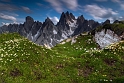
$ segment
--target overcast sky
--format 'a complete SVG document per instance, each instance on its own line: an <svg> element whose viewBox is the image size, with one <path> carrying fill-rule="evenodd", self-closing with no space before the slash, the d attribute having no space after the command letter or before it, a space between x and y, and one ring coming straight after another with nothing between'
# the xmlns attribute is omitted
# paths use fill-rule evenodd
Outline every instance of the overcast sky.
<svg viewBox="0 0 124 83"><path fill-rule="evenodd" d="M56 24L59 20L61 13L64 12L68 11L72 13L77 17L81 15L82 15L87 19L93 19L93 20L101 22L107 20L105 19L110 19L112 23L112 21L117 19L118 20L124 20L124 0L0 0L0 26L4 24L15 23L23 23L25 21L25 17L28 16L30 16L34 18L34 20L44 22L44 20L48 17Z"/></svg>

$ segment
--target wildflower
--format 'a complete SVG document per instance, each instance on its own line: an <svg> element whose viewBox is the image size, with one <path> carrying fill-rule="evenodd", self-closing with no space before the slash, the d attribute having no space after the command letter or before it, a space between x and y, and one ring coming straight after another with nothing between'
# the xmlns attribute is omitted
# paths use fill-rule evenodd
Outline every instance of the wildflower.
<svg viewBox="0 0 124 83"><path fill-rule="evenodd" d="M111 82L113 81L111 80L110 80Z"/></svg>
<svg viewBox="0 0 124 83"><path fill-rule="evenodd" d="M3 58L0 58L0 62L2 59Z"/></svg>
<svg viewBox="0 0 124 83"><path fill-rule="evenodd" d="M106 77L108 75L102 75L102 76Z"/></svg>

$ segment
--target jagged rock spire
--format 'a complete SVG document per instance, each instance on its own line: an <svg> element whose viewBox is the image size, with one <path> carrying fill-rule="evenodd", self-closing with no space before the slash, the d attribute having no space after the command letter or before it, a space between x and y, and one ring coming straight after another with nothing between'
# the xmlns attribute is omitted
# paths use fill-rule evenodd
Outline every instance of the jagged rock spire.
<svg viewBox="0 0 124 83"><path fill-rule="evenodd" d="M26 23L33 23L34 21L34 19L32 17L28 16L26 18Z"/></svg>

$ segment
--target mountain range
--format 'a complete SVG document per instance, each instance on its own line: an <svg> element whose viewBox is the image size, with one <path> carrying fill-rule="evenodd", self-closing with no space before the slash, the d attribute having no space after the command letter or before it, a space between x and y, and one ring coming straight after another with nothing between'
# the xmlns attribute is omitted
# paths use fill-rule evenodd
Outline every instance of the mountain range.
<svg viewBox="0 0 124 83"><path fill-rule="evenodd" d="M80 16L76 19L74 15L71 13L68 12L68 10L65 14L64 11L61 15L59 22L55 25L54 24L50 19L48 16L45 21L45 22L42 23L38 21L34 21L33 17L27 16L24 23L22 24L11 24L7 26L5 25L0 28L0 33L9 32L17 32L21 35L25 37L39 45L42 45L48 47L52 47L59 43L65 39L66 39L73 36L77 35L83 32L89 31L95 28L100 25L99 23L94 21L95 20L86 20L83 16L83 15Z"/></svg>
<svg viewBox="0 0 124 83"><path fill-rule="evenodd" d="M85 32L89 32L96 29L97 27L107 25L105 24L110 24L110 20L106 20L105 22L101 23L99 23L93 20L88 20L83 17L83 15L82 15L77 18L71 13L70 13L67 11L66 13L62 12L59 22L55 25L50 19L48 16L45 21L45 22L34 21L33 17L27 16L24 23L22 24L13 24L5 25L1 27L0 28L0 33L10 32L8 33L16 32L32 41L33 42L39 45L41 45L49 48L53 47L57 44L61 42L66 39L70 38ZM107 36L105 32L105 31L100 32L102 33L97 33L93 34L95 37L96 42L100 45L101 49L102 48L114 42L121 40L121 38L116 36L115 40L113 36L114 34L114 32L110 31L107 30ZM118 23L121 22L117 20L113 23ZM124 34L124 33L120 33L123 34ZM107 42L102 42L105 41ZM122 32L124 32L123 30ZM103 37L105 38L102 38ZM107 38L109 39L106 39ZM109 41L106 41L107 40Z"/></svg>

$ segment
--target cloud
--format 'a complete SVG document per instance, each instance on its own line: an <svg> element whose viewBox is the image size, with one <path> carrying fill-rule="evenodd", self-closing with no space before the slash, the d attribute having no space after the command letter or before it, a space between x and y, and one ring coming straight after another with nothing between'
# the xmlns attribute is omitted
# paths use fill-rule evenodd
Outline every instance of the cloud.
<svg viewBox="0 0 124 83"><path fill-rule="evenodd" d="M120 21L124 20L124 16L116 16L109 19L114 22L115 20L119 20Z"/></svg>
<svg viewBox="0 0 124 83"><path fill-rule="evenodd" d="M2 24L1 22L2 26L5 25L9 26L8 25L12 23L6 23L2 22Z"/></svg>
<svg viewBox="0 0 124 83"><path fill-rule="evenodd" d="M20 9L17 7L17 6L9 4L0 3L0 12L1 10L4 11L12 11Z"/></svg>
<svg viewBox="0 0 124 83"><path fill-rule="evenodd" d="M3 3L0 3L0 12L7 11L8 12L19 11L19 10L23 11L27 13L31 13L31 12L30 8L23 6L19 6L19 7L15 5L9 4L5 3L7 4ZM6 0L4 0L5 2ZM10 1L8 0L6 1ZM2 1L3 1L3 0L2 0Z"/></svg>
<svg viewBox="0 0 124 83"><path fill-rule="evenodd" d="M76 10L78 6L78 1L76 0L62 0L66 5L69 9L74 10Z"/></svg>
<svg viewBox="0 0 124 83"><path fill-rule="evenodd" d="M36 3L36 5L40 6L44 5L40 3Z"/></svg>
<svg viewBox="0 0 124 83"><path fill-rule="evenodd" d="M31 12L30 8L23 6L22 5L22 9L27 13L31 13Z"/></svg>
<svg viewBox="0 0 124 83"><path fill-rule="evenodd" d="M122 7L120 8L124 10L124 3L119 5Z"/></svg>
<svg viewBox="0 0 124 83"><path fill-rule="evenodd" d="M10 24L22 24L25 20L25 18L16 18L16 21L11 22L13 21L9 22L6 21L2 22L1 22L0 26L7 25L8 26ZM5 18L5 20L6 20L6 19Z"/></svg>
<svg viewBox="0 0 124 83"><path fill-rule="evenodd" d="M10 2L12 0L0 0L1 1L6 2Z"/></svg>
<svg viewBox="0 0 124 83"><path fill-rule="evenodd" d="M19 16L19 15L13 12L12 12L2 11L4 12L0 12L6 15L12 16L17 17L15 16Z"/></svg>
<svg viewBox="0 0 124 83"><path fill-rule="evenodd" d="M109 0L107 0L94 0L100 2L105 2Z"/></svg>
<svg viewBox="0 0 124 83"><path fill-rule="evenodd" d="M50 3L53 8L58 12L61 13L63 10L61 2L57 0L45 0Z"/></svg>
<svg viewBox="0 0 124 83"><path fill-rule="evenodd" d="M19 15L13 12L9 12L5 11L6 12L1 12L0 15L0 23L1 21L0 26L4 25L13 24L19 24L24 22L25 20L25 18L20 18L18 17Z"/></svg>
<svg viewBox="0 0 124 83"><path fill-rule="evenodd" d="M6 25L8 26L10 24L21 24L17 22L7 23L3 22L2 21L1 26Z"/></svg>
<svg viewBox="0 0 124 83"><path fill-rule="evenodd" d="M6 15L2 13L0 13L0 18L5 20L9 20L15 22L16 22L16 18L14 16Z"/></svg>
<svg viewBox="0 0 124 83"><path fill-rule="evenodd" d="M74 11L74 10L78 9L79 4L78 6L78 0L45 0L45 1L50 3L51 5L56 11L60 13L64 11L65 8L63 7L67 7L69 9Z"/></svg>
<svg viewBox="0 0 124 83"><path fill-rule="evenodd" d="M101 20L105 18L105 19L108 18L112 17L118 14L119 13L115 12L110 8L99 7L98 5L86 5L85 7L84 5L85 11L86 12L88 12L92 17L93 15L94 20L95 19Z"/></svg>
<svg viewBox="0 0 124 83"><path fill-rule="evenodd" d="M119 3L122 1L119 0L111 0L111 1Z"/></svg>
<svg viewBox="0 0 124 83"><path fill-rule="evenodd" d="M110 0L113 2L119 4L122 10L124 10L124 1L118 0Z"/></svg>
<svg viewBox="0 0 124 83"><path fill-rule="evenodd" d="M54 24L57 24L59 21L60 20L56 17L49 17Z"/></svg>

